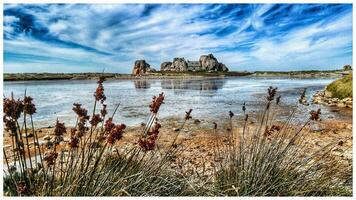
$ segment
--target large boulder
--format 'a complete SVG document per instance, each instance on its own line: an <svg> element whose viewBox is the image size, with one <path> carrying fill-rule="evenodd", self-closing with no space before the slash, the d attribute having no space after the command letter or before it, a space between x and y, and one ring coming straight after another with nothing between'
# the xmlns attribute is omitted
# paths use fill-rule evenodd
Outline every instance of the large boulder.
<svg viewBox="0 0 356 200"><path fill-rule="evenodd" d="M177 72L182 71L186 71L188 70L188 66L187 61L183 58L174 58L173 62L163 62L161 65L161 71L175 71Z"/></svg>
<svg viewBox="0 0 356 200"><path fill-rule="evenodd" d="M195 70L197 67L199 70L212 71L228 71L228 68L223 64L218 62L218 60L212 55L214 54L209 54L207 55L202 55L199 60L199 68L198 66L194 66ZM177 71L175 72L184 71L188 71L189 67L188 62L183 58L174 58L173 62L163 62L161 65L161 71ZM194 65L196 61L191 61L190 64L190 70L192 70L192 65Z"/></svg>
<svg viewBox="0 0 356 200"><path fill-rule="evenodd" d="M226 72L230 70L226 67L226 65L222 63L219 63L217 70L218 71L223 71Z"/></svg>
<svg viewBox="0 0 356 200"><path fill-rule="evenodd" d="M214 54L210 54L206 55L202 55L199 60L202 70L213 71L228 71L228 68L223 64L218 62L218 60L212 55Z"/></svg>
<svg viewBox="0 0 356 200"><path fill-rule="evenodd" d="M174 58L172 65L174 69L174 71L187 71L188 69L188 65L185 59L183 58Z"/></svg>
<svg viewBox="0 0 356 200"><path fill-rule="evenodd" d="M215 71L216 67L218 66L218 62L216 58L211 54L207 54L209 55L202 55L199 60L201 66L203 70L211 71Z"/></svg>
<svg viewBox="0 0 356 200"><path fill-rule="evenodd" d="M145 74L148 72L152 71L149 64L144 60L136 60L134 64L133 71L132 69L132 74L136 75L140 75Z"/></svg>
<svg viewBox="0 0 356 200"><path fill-rule="evenodd" d="M170 71L171 65L172 67L172 62L163 62L161 65L161 71Z"/></svg>

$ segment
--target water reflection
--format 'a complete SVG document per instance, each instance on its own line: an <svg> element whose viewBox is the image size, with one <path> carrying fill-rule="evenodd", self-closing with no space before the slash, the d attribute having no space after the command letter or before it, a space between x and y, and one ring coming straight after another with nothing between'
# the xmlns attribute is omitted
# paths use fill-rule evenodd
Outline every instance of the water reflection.
<svg viewBox="0 0 356 200"><path fill-rule="evenodd" d="M181 90L190 90L211 91L215 91L219 89L222 89L226 81L227 80L221 79L166 79L168 80L163 80L161 81L161 85L162 89L170 89L174 91Z"/></svg>
<svg viewBox="0 0 356 200"><path fill-rule="evenodd" d="M173 117L180 116L180 112L193 108L195 118L207 118L215 119L222 116L225 118L230 110L236 113L240 110L243 102L247 102L247 107L256 109L255 102L265 101L266 89L270 86L278 87L278 91L282 94L282 104L289 105L295 105L299 95L299 88L308 88L307 94L309 101L316 90L320 90L335 79L320 79L256 78L249 77L243 78L207 78L165 79L167 80L157 79L115 80L108 80L104 86L107 97L108 112L113 113L117 103L121 103L115 119L119 123L123 122L127 125L135 125L139 124L147 119L148 106L152 100L152 96L164 92L166 95L165 104L160 111L160 118ZM92 95L97 86L96 80L85 80L61 81L56 80L52 81L14 82L4 82L4 95L8 97L13 91L16 98L20 98L24 92L25 87L27 92L33 98L38 112L32 117L36 124L40 127L52 126L54 121L58 118L69 126L75 126L72 108L74 102L78 102L88 109L92 106L93 97ZM303 109L303 114L308 113L310 109L316 109L318 105L312 105ZM323 108L322 113L327 119L329 111ZM336 113L331 113L332 117Z"/></svg>
<svg viewBox="0 0 356 200"><path fill-rule="evenodd" d="M136 89L149 89L151 86L151 81L149 80L134 80L134 84Z"/></svg>

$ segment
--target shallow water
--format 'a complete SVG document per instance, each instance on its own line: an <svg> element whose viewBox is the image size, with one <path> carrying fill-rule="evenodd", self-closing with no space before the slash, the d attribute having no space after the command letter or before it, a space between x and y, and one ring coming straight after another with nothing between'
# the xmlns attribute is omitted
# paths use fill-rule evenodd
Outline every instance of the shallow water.
<svg viewBox="0 0 356 200"><path fill-rule="evenodd" d="M311 100L311 96L318 90L322 89L335 79L258 78L250 77L236 77L232 78L218 78L184 79L144 80L109 80L104 83L105 93L107 97L107 102L109 114L111 116L116 104L120 104L115 121L129 125L135 125L146 121L149 115L149 105L153 95L157 95L161 92L165 92L165 103L161 108L159 114L159 118L174 117L183 117L186 110L193 109L193 118L221 119L228 116L228 111L232 110L235 114L239 115L243 102L246 102L247 111L254 111L258 109L260 104L265 100L266 91L269 86L278 87L278 91L282 94L282 103L285 105L295 105L298 99L301 88L308 88L307 93L308 100ZM37 112L34 116L35 125L40 126L49 126L54 124L56 118L66 123L66 125L74 125L76 119L72 107L73 103L78 102L84 105L91 114L94 101L93 93L97 86L96 80L54 80L52 81L30 81L4 82L4 96L9 97L13 91L15 98L19 98L23 96L26 87L27 94L33 97L37 108ZM308 107L303 107L299 106L301 110L300 114L305 114L308 110L320 107L324 117L333 115L326 106L312 105Z"/></svg>

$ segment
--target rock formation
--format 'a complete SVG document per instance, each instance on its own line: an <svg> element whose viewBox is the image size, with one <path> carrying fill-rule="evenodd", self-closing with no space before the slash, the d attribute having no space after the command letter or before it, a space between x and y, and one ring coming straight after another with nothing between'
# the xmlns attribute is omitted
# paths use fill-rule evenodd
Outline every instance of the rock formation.
<svg viewBox="0 0 356 200"><path fill-rule="evenodd" d="M218 60L212 55L214 54L210 54L206 55L202 55L199 60L202 70L213 71L228 71L228 68L223 64L218 62Z"/></svg>
<svg viewBox="0 0 356 200"><path fill-rule="evenodd" d="M173 62L163 62L161 65L161 71L178 71L176 72L183 71L188 71L188 65L185 59L183 58L174 58Z"/></svg>
<svg viewBox="0 0 356 200"><path fill-rule="evenodd" d="M207 55L202 55L199 60L200 61L192 61L188 62L183 58L174 58L173 62L163 62L161 65L161 71L228 71L228 68L223 64L218 62L218 60L212 55L214 54L209 54ZM196 62L199 62L199 66L194 66Z"/></svg>
<svg viewBox="0 0 356 200"><path fill-rule="evenodd" d="M144 60L136 60L134 64L134 65L133 69L132 74L137 75L142 75L148 73L146 72L156 71L153 69L151 69L149 64Z"/></svg>
<svg viewBox="0 0 356 200"><path fill-rule="evenodd" d="M185 59L183 58L174 58L172 65L176 72L177 71L187 71L188 69L188 65Z"/></svg>
<svg viewBox="0 0 356 200"><path fill-rule="evenodd" d="M161 66L160 70L163 71L170 71L171 65L172 67L172 62L163 62L161 65Z"/></svg>
<svg viewBox="0 0 356 200"><path fill-rule="evenodd" d="M343 99L333 98L330 92L326 90L326 87L325 89L321 91L317 91L313 96L312 101L314 104L320 104L329 106L334 107L343 107L352 108L353 101L352 97L348 97Z"/></svg>

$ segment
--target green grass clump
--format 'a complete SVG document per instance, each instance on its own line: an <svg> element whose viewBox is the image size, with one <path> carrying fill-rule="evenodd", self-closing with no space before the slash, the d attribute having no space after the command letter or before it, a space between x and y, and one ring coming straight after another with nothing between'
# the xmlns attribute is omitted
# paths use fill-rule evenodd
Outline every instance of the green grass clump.
<svg viewBox="0 0 356 200"><path fill-rule="evenodd" d="M305 122L300 125L300 127L294 127L293 113L287 121L278 123L275 119L274 112L275 108L271 103L274 97L273 89L271 90L266 108L258 121L258 125L254 130L248 129L248 115L246 115L242 133L238 132L230 131L230 136L226 137L228 142L221 142L218 137L215 152L216 156L222 158L215 170L214 195L219 196L349 196L353 194L344 183L352 170L351 167L345 167L331 156L330 152L336 147L336 143L331 143L312 153L308 150L306 134L302 130L310 124L319 120L320 110L311 112L310 118L305 117ZM232 131L232 119L230 125Z"/></svg>
<svg viewBox="0 0 356 200"><path fill-rule="evenodd" d="M343 99L348 97L352 97L352 74L350 74L340 79L333 82L327 86L326 90L332 93L332 97L335 98Z"/></svg>

